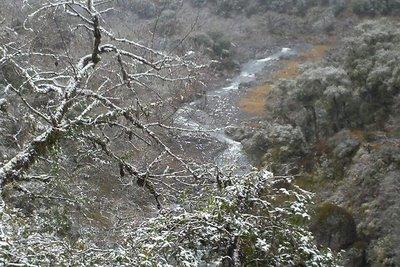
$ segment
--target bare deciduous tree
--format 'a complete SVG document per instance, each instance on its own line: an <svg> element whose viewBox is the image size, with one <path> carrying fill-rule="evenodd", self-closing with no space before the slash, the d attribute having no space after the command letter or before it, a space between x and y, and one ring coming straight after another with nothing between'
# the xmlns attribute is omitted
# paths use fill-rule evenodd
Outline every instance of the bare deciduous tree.
<svg viewBox="0 0 400 267"><path fill-rule="evenodd" d="M149 108L162 105L166 102L152 87L157 80L163 83L176 82L190 82L194 77L194 71L202 67L184 59L146 47L138 42L120 37L107 27L104 16L114 10L104 1L68 1L46 1L42 4L25 2L24 8L32 10L24 22L24 28L30 33L25 36L25 43L21 43L21 38L16 42L3 43L0 49L1 55L0 64L3 70L7 68L5 95L1 102L2 110L8 101L17 103L17 98L25 115L29 116L39 128L31 132L30 137L20 150L0 167L0 188L11 182L16 182L24 176L38 160L42 159L53 146L72 133L77 142L86 142L98 147L113 161L119 165L121 175L127 173L136 180L139 186L146 187L159 203L158 196L151 179L162 177L162 174L153 175L149 168L162 157L167 156L180 163L184 170L177 172L196 177L196 173L187 162L175 154L159 134L156 128L174 128L159 121L149 121ZM29 37L35 36L35 23L45 16L55 17L69 15L73 24L67 26L72 35L79 33L91 34L92 44L82 56L79 51L71 52L64 45L64 51L56 52L49 50L31 48ZM128 136L127 143L134 138L149 145L153 145L162 150L148 167L140 169L135 163L129 161L112 148L113 139L106 135L112 131L117 131L121 135ZM18 116L10 111L8 117ZM65 43L61 32L58 38ZM152 93L156 98L149 97Z"/></svg>

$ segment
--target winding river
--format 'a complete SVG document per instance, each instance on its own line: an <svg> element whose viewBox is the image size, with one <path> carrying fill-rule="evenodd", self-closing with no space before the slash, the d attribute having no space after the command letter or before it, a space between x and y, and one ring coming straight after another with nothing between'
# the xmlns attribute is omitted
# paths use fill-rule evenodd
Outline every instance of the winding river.
<svg viewBox="0 0 400 267"><path fill-rule="evenodd" d="M209 160L213 160L216 165L221 168L229 167L234 169L236 173L244 173L251 169L252 165L249 159L244 152L241 143L234 140L225 134L224 129L229 126L237 126L241 124L246 115L239 108L237 104L240 97L250 88L245 85L257 81L257 76L266 72L268 68L278 63L279 59L296 55L295 51L289 48L282 48L280 51L265 58L251 61L243 65L239 74L227 82L227 85L217 89L208 91L205 96L183 106L175 113L174 120L175 126L191 130L191 132L182 132L179 137L179 142L183 151L192 146L202 151L204 157Z"/></svg>

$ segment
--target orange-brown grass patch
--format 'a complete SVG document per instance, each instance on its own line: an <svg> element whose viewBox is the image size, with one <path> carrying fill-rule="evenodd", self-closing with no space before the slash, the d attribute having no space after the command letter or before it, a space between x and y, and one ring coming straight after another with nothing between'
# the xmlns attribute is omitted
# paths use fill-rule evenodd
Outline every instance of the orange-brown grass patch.
<svg viewBox="0 0 400 267"><path fill-rule="evenodd" d="M329 146L328 145L327 141L322 139L323 140L320 140L315 144L313 149L316 156L320 156L325 154L329 154L331 150Z"/></svg>
<svg viewBox="0 0 400 267"><path fill-rule="evenodd" d="M301 73L300 72L300 64L304 62L310 61L313 62L317 61L321 59L325 56L327 51L330 47L327 45L316 45L311 49L302 53L296 58L291 60L287 60L283 61L283 67L274 74L274 78L277 79L283 79L294 78L298 77Z"/></svg>
<svg viewBox="0 0 400 267"><path fill-rule="evenodd" d="M365 141L366 132L364 130L356 129L352 129L350 133L351 137L352 137L361 142L365 142L366 140Z"/></svg>
<svg viewBox="0 0 400 267"><path fill-rule="evenodd" d="M316 45L311 49L300 54L297 58L290 60L283 60L283 67L277 71L273 75L273 79L285 79L296 78L301 74L300 69L300 64L307 61L317 61L323 58L330 46L326 45ZM267 103L266 102L266 97L272 88L272 84L268 83L249 90L249 91L239 102L239 107L246 112L252 114L261 116L265 115L266 111L265 107Z"/></svg>
<svg viewBox="0 0 400 267"><path fill-rule="evenodd" d="M284 66L283 68L279 70L273 75L275 79L284 79L295 78L299 76L300 75L300 71L299 66L300 66L300 62L296 59L297 60L287 60L283 61Z"/></svg>
<svg viewBox="0 0 400 267"><path fill-rule="evenodd" d="M239 107L246 112L251 114L258 115L264 115L265 113L266 97L271 90L272 89L272 85L268 83L263 85L255 87L254 89L250 90L248 94L243 98L239 101Z"/></svg>
<svg viewBox="0 0 400 267"><path fill-rule="evenodd" d="M300 55L298 59L299 60L304 62L305 61L317 61L321 59L325 56L327 52L330 47L329 45L316 45L311 49L301 54Z"/></svg>

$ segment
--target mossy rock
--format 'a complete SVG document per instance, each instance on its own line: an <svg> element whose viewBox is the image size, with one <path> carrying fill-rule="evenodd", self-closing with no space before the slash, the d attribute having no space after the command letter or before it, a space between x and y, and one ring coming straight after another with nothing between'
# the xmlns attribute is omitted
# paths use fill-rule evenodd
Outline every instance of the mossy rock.
<svg viewBox="0 0 400 267"><path fill-rule="evenodd" d="M317 244L320 246L328 247L335 251L339 251L347 248L355 242L357 238L356 225L352 214L345 209L341 207L331 203L324 203L316 209L316 213L311 226L311 229L315 236Z"/></svg>

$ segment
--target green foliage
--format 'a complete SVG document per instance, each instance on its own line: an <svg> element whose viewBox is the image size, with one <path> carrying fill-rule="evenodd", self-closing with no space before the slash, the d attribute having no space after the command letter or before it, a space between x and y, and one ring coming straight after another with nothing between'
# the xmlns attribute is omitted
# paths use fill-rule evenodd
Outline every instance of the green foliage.
<svg viewBox="0 0 400 267"><path fill-rule="evenodd" d="M196 46L201 47L209 48L213 46L213 41L209 34L205 33L198 33L197 35L193 36L193 41Z"/></svg>
<svg viewBox="0 0 400 267"><path fill-rule="evenodd" d="M212 47L214 55L215 55L220 58L226 58L231 56L232 52L232 44L230 39L220 31L214 31L209 33L209 35L213 41L213 47Z"/></svg>
<svg viewBox="0 0 400 267"><path fill-rule="evenodd" d="M352 2L352 11L356 14L369 14L372 12L373 12L371 4L369 0L356 0Z"/></svg>
<svg viewBox="0 0 400 267"><path fill-rule="evenodd" d="M287 171L281 169L282 164L288 163L295 159L304 155L305 153L305 144L303 134L299 128L290 125L270 124L264 131L255 133L247 140L243 141L243 146L246 152L256 160L261 158L264 165L268 166L275 173L284 174L288 174Z"/></svg>

